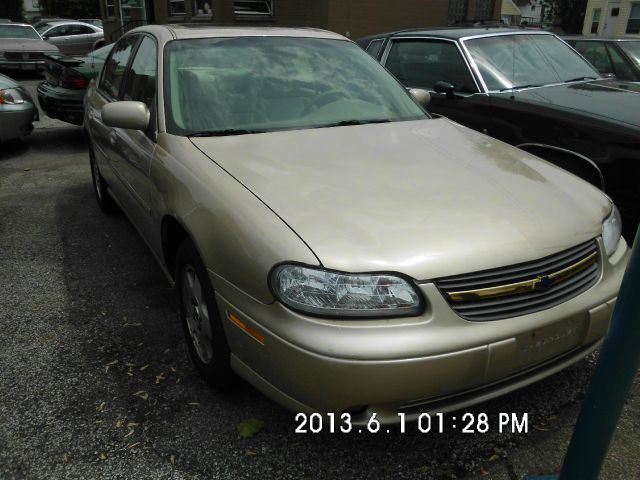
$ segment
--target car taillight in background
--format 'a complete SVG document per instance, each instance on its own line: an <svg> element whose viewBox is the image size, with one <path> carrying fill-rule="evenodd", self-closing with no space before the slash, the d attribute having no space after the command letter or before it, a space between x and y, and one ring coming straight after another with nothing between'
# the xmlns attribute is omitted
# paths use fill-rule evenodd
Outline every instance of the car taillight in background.
<svg viewBox="0 0 640 480"><path fill-rule="evenodd" d="M75 70L71 68L64 68L62 74L60 78L59 85L64 88L77 89L86 89L88 85L89 81L87 78Z"/></svg>

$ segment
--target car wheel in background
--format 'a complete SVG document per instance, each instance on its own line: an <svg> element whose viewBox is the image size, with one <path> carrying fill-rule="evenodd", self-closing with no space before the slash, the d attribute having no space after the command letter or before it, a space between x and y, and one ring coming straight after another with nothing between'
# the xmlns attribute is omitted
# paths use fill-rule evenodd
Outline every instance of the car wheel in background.
<svg viewBox="0 0 640 480"><path fill-rule="evenodd" d="M176 258L176 286L180 303L180 316L190 356L198 371L210 385L217 389L222 390L228 389L233 383L235 377L230 365L230 351L219 315L214 292L205 267L193 243L188 239L183 241L178 250Z"/></svg>
<svg viewBox="0 0 640 480"><path fill-rule="evenodd" d="M108 214L118 213L119 208L108 192L106 182L100 173L99 169L92 146L90 144L89 148L90 164L91 166L92 180L97 202L102 212Z"/></svg>

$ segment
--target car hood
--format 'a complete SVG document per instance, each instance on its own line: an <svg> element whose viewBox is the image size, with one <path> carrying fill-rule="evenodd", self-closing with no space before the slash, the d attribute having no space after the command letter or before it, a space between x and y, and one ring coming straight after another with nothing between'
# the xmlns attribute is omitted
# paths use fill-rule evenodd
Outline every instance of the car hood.
<svg viewBox="0 0 640 480"><path fill-rule="evenodd" d="M30 39L13 39L9 38L0 40L0 51L29 51L56 52L60 50L54 45L42 40Z"/></svg>
<svg viewBox="0 0 640 480"><path fill-rule="evenodd" d="M444 119L428 120L292 131L225 137L191 138L195 145L257 196L299 235L326 268L350 272L399 271L421 280L509 265L546 256L596 237L601 233L601 223L611 208L608 199L594 187L548 163L515 148Z"/></svg>
<svg viewBox="0 0 640 480"><path fill-rule="evenodd" d="M17 82L10 78L2 74L0 74L0 89L15 88L19 86Z"/></svg>
<svg viewBox="0 0 640 480"><path fill-rule="evenodd" d="M640 83L626 82L613 79L608 79L527 89L514 94L518 101L553 105L554 108L585 112L595 117L605 118L612 121L640 127ZM499 95L510 96L511 92L506 92Z"/></svg>

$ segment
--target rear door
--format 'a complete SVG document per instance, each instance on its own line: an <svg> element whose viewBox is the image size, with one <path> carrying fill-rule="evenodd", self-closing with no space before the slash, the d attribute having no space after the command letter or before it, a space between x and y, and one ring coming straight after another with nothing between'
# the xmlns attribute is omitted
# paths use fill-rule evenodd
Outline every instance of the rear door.
<svg viewBox="0 0 640 480"><path fill-rule="evenodd" d="M69 26L68 47L71 54L76 55L80 55L91 51L93 47L93 37L94 31L90 26L79 24L73 24Z"/></svg>

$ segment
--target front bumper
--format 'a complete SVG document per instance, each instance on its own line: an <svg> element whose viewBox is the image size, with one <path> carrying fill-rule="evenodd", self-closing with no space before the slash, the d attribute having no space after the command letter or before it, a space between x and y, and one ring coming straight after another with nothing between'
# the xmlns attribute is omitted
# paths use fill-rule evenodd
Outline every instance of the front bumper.
<svg viewBox="0 0 640 480"><path fill-rule="evenodd" d="M29 134L33 131L33 121L37 119L37 109L35 105L26 101L25 103L17 105L0 105L0 142L6 141L23 137Z"/></svg>
<svg viewBox="0 0 640 480"><path fill-rule="evenodd" d="M38 86L37 91L38 99L40 106L49 117L57 119L77 125L82 125L84 114L83 100L86 90L75 90L58 87L53 86L47 82L41 82Z"/></svg>
<svg viewBox="0 0 640 480"><path fill-rule="evenodd" d="M43 71L45 67L45 60L16 60L0 59L0 69L14 70L21 71Z"/></svg>
<svg viewBox="0 0 640 480"><path fill-rule="evenodd" d="M415 418L422 412L449 411L490 399L542 379L581 359L595 348L605 334L629 255L626 243L622 239L617 250L610 259L603 259L601 277L589 290L553 308L514 318L482 322L466 321L454 313L433 283L423 283L420 287L429 305L421 317L385 320L336 321L305 317L289 310L277 302L267 305L255 301L211 273L212 280L217 292L218 305L232 353L232 366L237 372L265 394L293 411L361 412L353 417L354 424L365 420L371 412L376 412L381 422L398 422L397 412L404 412L407 419ZM227 319L229 312L259 335L258 340Z"/></svg>

